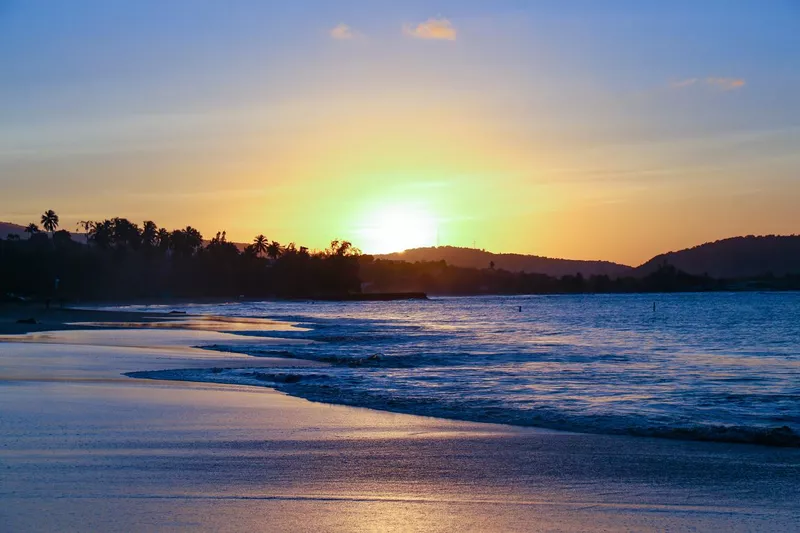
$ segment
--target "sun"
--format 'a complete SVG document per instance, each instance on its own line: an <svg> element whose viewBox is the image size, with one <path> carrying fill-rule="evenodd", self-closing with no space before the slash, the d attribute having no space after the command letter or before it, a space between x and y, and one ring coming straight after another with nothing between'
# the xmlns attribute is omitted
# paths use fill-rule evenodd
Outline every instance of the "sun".
<svg viewBox="0 0 800 533"><path fill-rule="evenodd" d="M366 217L363 226L359 231L361 247L366 253L379 254L403 251L407 249L436 245L438 228L436 218L429 212L420 206L406 205L391 205L373 211Z"/></svg>

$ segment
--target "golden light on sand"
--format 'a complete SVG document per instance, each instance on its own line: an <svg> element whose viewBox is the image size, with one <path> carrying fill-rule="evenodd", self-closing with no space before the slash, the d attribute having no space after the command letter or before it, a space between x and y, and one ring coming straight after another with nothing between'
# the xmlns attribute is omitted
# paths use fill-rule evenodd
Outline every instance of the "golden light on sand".
<svg viewBox="0 0 800 533"><path fill-rule="evenodd" d="M380 207L368 213L360 231L360 238L358 244L365 252L376 254L394 252L419 247L436 245L438 225L436 217L429 211L422 206L397 204Z"/></svg>

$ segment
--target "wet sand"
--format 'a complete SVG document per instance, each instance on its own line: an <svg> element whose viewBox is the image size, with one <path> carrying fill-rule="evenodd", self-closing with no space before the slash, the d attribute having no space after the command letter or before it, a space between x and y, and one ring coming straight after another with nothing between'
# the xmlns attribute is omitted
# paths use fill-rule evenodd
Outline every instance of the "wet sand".
<svg viewBox="0 0 800 533"><path fill-rule="evenodd" d="M36 326L37 334L0 338L0 529L7 531L167 531L197 529L212 531L666 531L800 531L800 450L741 445L575 434L496 425L469 423L313 403L263 388L130 379L123 372L181 368L312 365L306 361L260 358L196 349L198 345L237 341L230 330L286 327L268 322L244 325L172 316L149 316L143 320L158 328L117 329L116 322L131 326L143 319L140 315L65 311ZM7 324L14 316L0 313L0 331L22 330ZM63 322L103 322L103 327L65 326Z"/></svg>

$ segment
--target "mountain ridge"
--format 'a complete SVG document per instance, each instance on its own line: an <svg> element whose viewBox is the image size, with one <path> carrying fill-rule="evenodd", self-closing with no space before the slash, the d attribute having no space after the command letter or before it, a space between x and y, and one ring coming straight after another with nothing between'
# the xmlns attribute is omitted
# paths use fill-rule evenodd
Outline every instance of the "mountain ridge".
<svg viewBox="0 0 800 533"><path fill-rule="evenodd" d="M414 262L419 261L446 261L449 265L471 268L489 268L492 262L497 269L519 272L538 273L558 277L580 273L585 276L602 275L617 277L629 274L635 269L630 266L608 261L577 260L545 257L533 255L508 253L495 253L477 249L448 246L418 248L389 254L373 255L377 259Z"/></svg>
<svg viewBox="0 0 800 533"><path fill-rule="evenodd" d="M585 277L606 275L612 278L629 276L643 277L653 273L666 263L686 273L699 276L706 275L716 278L748 278L768 275L781 276L800 273L800 235L749 235L726 238L660 254L636 267L608 261L575 260L524 254L494 253L479 249L448 246L417 248L395 253L374 255L375 259L415 262L420 261L444 261L453 266L472 268L489 268L492 262L495 268L516 272L537 273L558 277L581 274Z"/></svg>
<svg viewBox="0 0 800 533"><path fill-rule="evenodd" d="M749 235L728 238L706 243L676 251L667 252L656 256L634 269L633 275L641 277L652 273L665 263L673 266L680 270L692 275L706 275L716 278L742 278L766 276L770 275L777 276L800 273L800 235L765 235L761 236Z"/></svg>

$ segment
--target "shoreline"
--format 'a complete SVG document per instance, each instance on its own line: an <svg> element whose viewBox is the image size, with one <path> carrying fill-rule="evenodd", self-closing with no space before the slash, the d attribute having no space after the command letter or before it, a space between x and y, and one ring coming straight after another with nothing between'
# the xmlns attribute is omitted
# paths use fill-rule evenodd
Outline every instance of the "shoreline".
<svg viewBox="0 0 800 533"><path fill-rule="evenodd" d="M373 402L359 402L312 392L298 393L286 386L300 381L302 376L285 372L278 374L256 372L253 377L227 375L241 369L281 367L285 370L294 367L318 366L322 367L337 366L327 361L276 355L267 357L250 355L245 352L229 352L220 349L214 338L205 343L191 348L223 354L236 354L239 365L231 367L136 369L122 373L125 377L136 379L244 386L264 388L314 403L369 409L376 411L469 423L507 425L511 427L560 432L640 438L650 438L692 442L702 442L800 449L800 437L787 426L758 429L743 427L716 426L702 429L680 428L658 431L654 428L622 431L588 431L584 428L561 424L549 424L543 421L537 424L473 416L459 412L437 410L431 407L421 409L417 406L397 404L391 406ZM0 305L0 337L10 334L19 335L52 331L133 330L157 331L162 329L237 333L243 330L264 329L275 331L291 331L295 327L287 322L268 319L187 314L183 311L140 311L77 309L69 308L44 310L38 309L37 324L19 324L8 321L13 312ZM245 344L262 341L289 344L299 341L280 337L264 337L243 335L225 339L224 345ZM156 305L183 307L191 304L181 300ZM117 304L121 307L145 304ZM208 302L193 302L201 305ZM29 305L28 310L37 308ZM19 342L27 342L23 337Z"/></svg>
<svg viewBox="0 0 800 533"><path fill-rule="evenodd" d="M0 330L38 327L23 337L4 335L0 342L0 461L6 469L0 483L0 520L14 530L120 530L261 528L346 531L358 522L378 530L424 530L507 531L604 529L796 530L800 518L800 449L576 433L427 417L307 401L270 388L127 378L121 373L155 369L323 365L309 361L254 357L193 347L219 338L235 343L236 320L220 321L188 315L106 311L50 310L37 325L15 325L13 312L1 309ZM165 328L128 327L137 318ZM274 342L266 337L246 337L243 342ZM262 321L260 327L287 327L281 323ZM92 318L102 326L82 326Z"/></svg>

